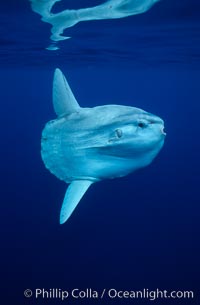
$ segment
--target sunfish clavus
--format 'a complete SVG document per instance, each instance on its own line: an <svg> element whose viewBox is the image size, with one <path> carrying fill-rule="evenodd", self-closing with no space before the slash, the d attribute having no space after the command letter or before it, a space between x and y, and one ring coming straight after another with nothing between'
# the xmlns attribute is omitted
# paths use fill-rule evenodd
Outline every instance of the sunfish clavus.
<svg viewBox="0 0 200 305"><path fill-rule="evenodd" d="M60 224L64 223L70 216L84 194L90 186L92 184L104 179L122 177L138 169L149 165L163 146L165 137L164 124L162 119L141 109L129 106L115 105L107 105L90 108L81 108L75 98L64 76L60 70L56 68L53 83L53 106L58 118L47 123L42 133L41 148L41 153L45 166L58 178L70 184L65 195L60 214Z"/></svg>

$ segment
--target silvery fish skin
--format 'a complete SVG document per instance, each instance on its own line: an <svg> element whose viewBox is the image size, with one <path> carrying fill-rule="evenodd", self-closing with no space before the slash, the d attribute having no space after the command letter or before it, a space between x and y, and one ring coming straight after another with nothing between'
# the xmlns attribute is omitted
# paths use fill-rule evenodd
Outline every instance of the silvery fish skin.
<svg viewBox="0 0 200 305"><path fill-rule="evenodd" d="M107 179L117 178L124 176L150 164L163 146L165 137L164 127L164 123L162 119L141 109L129 106L115 105L107 105L90 108L81 108L75 98L64 76L60 70L56 69L54 77L53 92L53 99L54 109L58 117L54 120L47 123L43 131L41 145L42 147L41 154L46 167L58 178L70 184L66 193L61 211L60 223L64 223L69 217L84 194L92 183Z"/></svg>

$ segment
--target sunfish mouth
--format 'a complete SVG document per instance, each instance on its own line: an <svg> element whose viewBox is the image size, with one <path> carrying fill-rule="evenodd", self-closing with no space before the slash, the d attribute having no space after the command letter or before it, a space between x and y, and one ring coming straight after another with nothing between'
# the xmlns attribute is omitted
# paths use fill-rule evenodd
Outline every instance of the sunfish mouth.
<svg viewBox="0 0 200 305"><path fill-rule="evenodd" d="M166 136L166 133L164 129L165 129L164 125L164 121L160 118L161 117L155 116L151 114L143 113L145 114L140 115L139 117L138 124L140 127L144 124L146 123L152 125L150 124L154 124L159 125L159 129L162 135Z"/></svg>
<svg viewBox="0 0 200 305"><path fill-rule="evenodd" d="M165 136L167 135L167 132L166 134L165 129L163 125L160 129L161 133Z"/></svg>

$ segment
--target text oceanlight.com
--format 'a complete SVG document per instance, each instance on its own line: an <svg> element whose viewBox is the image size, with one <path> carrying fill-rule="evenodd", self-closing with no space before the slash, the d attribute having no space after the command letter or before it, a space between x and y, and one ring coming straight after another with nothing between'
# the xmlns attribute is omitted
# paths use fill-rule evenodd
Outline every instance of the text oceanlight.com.
<svg viewBox="0 0 200 305"><path fill-rule="evenodd" d="M106 288L99 290L94 290L90 288L84 289L75 288L73 289L67 289L53 288L49 289L39 288L33 289L35 290L29 289L24 290L24 295L26 298L47 299L59 299L63 301L70 299L101 299L105 298L110 299L147 299L153 301L159 299L194 299L194 291L185 291L181 290L177 291L171 290L162 290L158 289L152 290L146 288L141 290L119 290L114 288L106 289Z"/></svg>

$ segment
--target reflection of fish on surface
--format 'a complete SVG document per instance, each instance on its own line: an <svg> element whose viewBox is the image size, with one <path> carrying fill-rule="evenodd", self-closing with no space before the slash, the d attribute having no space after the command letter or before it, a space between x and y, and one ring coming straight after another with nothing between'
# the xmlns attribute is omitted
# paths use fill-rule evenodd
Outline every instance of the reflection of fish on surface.
<svg viewBox="0 0 200 305"><path fill-rule="evenodd" d="M47 123L42 133L41 150L42 158L47 168L60 179L70 184L67 190L63 203L60 216L60 223L64 223L68 219L80 200L91 184L105 179L121 177L126 175L150 164L163 146L165 136L164 129L164 123L159 117L134 107L118 105L107 105L90 108L81 108L77 102L64 76L60 70L56 69L54 76L53 89L53 101L54 109L58 117L54 120Z"/></svg>
<svg viewBox="0 0 200 305"><path fill-rule="evenodd" d="M30 0L33 11L41 15L43 21L51 24L52 26L51 32L52 32L51 38L54 42L62 40L69 38L69 37L62 36L64 30L68 28L73 26L79 22L83 21L96 20L110 19L123 18L129 16L143 13L150 9L158 0L109 0L102 4L94 7L72 10L67 9L58 13L51 13L52 8L56 2L61 0L49 0L45 1L41 0ZM48 49L56 49L59 47L52 46Z"/></svg>

